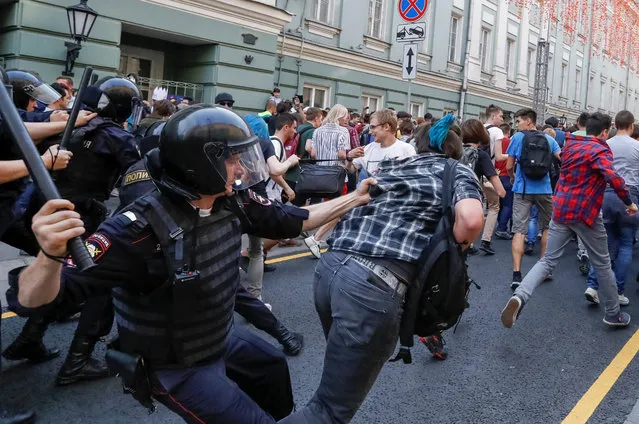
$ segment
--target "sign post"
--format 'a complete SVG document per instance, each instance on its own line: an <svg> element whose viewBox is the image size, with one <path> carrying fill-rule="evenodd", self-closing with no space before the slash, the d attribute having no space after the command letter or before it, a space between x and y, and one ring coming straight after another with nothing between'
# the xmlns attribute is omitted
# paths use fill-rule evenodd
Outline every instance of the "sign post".
<svg viewBox="0 0 639 424"><path fill-rule="evenodd" d="M400 24L397 29L396 38L396 43L411 43L404 45L403 53L402 78L408 81L408 91L406 111L410 113L411 109L412 85L412 80L416 78L417 72L417 60L418 46L414 43L424 41L426 36L426 26L425 22L416 22L424 16L427 10L429 4L429 0L398 0L398 10L401 17L408 24Z"/></svg>

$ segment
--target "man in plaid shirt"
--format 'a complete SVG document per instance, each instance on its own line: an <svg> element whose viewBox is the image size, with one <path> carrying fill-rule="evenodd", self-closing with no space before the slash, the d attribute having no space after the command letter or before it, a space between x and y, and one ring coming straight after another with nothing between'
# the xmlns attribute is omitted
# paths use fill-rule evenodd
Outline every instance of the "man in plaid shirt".
<svg viewBox="0 0 639 424"><path fill-rule="evenodd" d="M572 230L581 238L589 254L590 260L598 278L605 307L604 323L613 327L624 327L630 323L630 315L620 310L615 277L611 267L611 262L607 247L607 238L600 211L603 200L606 184L610 184L624 204L629 215L636 215L637 207L632 201L623 179L614 171L612 153L606 141L611 124L610 116L595 112L588 120L586 126L587 136L568 135L561 157L562 161L560 176L556 189L553 205L553 218L550 225L547 250L545 255L529 272L508 302L502 313L501 319L504 326L508 328L512 327L523 307L534 291L554 269L563 253L565 246L570 242Z"/></svg>

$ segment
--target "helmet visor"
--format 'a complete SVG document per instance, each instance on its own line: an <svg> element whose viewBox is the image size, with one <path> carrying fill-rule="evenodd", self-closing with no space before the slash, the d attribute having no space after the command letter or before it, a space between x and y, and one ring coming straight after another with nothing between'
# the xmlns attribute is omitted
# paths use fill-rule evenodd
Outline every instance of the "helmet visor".
<svg viewBox="0 0 639 424"><path fill-rule="evenodd" d="M31 84L24 87L25 93L34 99L44 104L48 105L56 101L61 98L61 95L46 83L41 83L39 84Z"/></svg>
<svg viewBox="0 0 639 424"><path fill-rule="evenodd" d="M232 185L233 190L242 190L253 186L262 181L266 181L269 176L265 160L262 151L258 142L254 142L243 146L230 149L224 148L224 153L221 153L218 143L208 143L205 147L205 152L209 160L222 178L227 180L227 184ZM222 167L226 168L224 174L220 173Z"/></svg>
<svg viewBox="0 0 639 424"><path fill-rule="evenodd" d="M142 118L143 113L144 109L144 103L138 98L133 98L132 101L132 115L131 113L134 128L137 128Z"/></svg>

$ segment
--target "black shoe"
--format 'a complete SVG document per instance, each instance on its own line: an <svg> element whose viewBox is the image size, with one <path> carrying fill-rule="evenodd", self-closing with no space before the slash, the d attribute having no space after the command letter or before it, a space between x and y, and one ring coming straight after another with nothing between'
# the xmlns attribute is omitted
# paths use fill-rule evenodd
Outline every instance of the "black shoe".
<svg viewBox="0 0 639 424"><path fill-rule="evenodd" d="M1 403L0 404L0 424L30 424L35 422L35 412L28 410L20 410L13 406Z"/></svg>
<svg viewBox="0 0 639 424"><path fill-rule="evenodd" d="M29 318L22 331L15 341L8 346L1 355L6 359L15 361L20 360L28 360L35 363L45 362L60 356L60 349L49 349L45 347L42 339L48 326L43 318Z"/></svg>
<svg viewBox="0 0 639 424"><path fill-rule="evenodd" d="M494 233L497 238L504 240L512 240L513 236L512 234L506 231L497 231Z"/></svg>
<svg viewBox="0 0 639 424"><path fill-rule="evenodd" d="M466 254L469 256L473 256L478 254L479 253L478 249L473 246L471 246L466 250Z"/></svg>
<svg viewBox="0 0 639 424"><path fill-rule="evenodd" d="M298 355L301 351L303 347L303 335L289 331L283 324L279 323L278 322L275 332L274 336L283 347L285 355L294 356Z"/></svg>
<svg viewBox="0 0 639 424"><path fill-rule="evenodd" d="M448 357L444 347L446 343L441 335L432 335L434 336L422 337L418 338L428 349L435 359L444 360Z"/></svg>
<svg viewBox="0 0 639 424"><path fill-rule="evenodd" d="M522 278L520 274L519 275L513 274L511 285L512 286L510 286L512 290L516 290L520 285L522 281Z"/></svg>
<svg viewBox="0 0 639 424"><path fill-rule="evenodd" d="M527 255L532 255L534 252L535 244L533 243L526 242L524 254Z"/></svg>
<svg viewBox="0 0 639 424"><path fill-rule="evenodd" d="M63 386L73 384L82 381L87 381L105 378L109 376L109 370L105 364L91 357L96 341L85 337L78 336L74 338L64 363L55 380L56 386Z"/></svg>
<svg viewBox="0 0 639 424"><path fill-rule="evenodd" d="M590 265L589 258L587 255L582 255L578 258L579 262L579 269L583 276L584 275L588 275L590 269Z"/></svg>
<svg viewBox="0 0 639 424"><path fill-rule="evenodd" d="M481 250L487 255L494 255L495 253L494 249L492 247L490 242L488 241L482 241L481 243L480 250Z"/></svg>
<svg viewBox="0 0 639 424"><path fill-rule="evenodd" d="M265 262L264 267L264 271L265 273L272 272L276 270L276 266L270 264L266 264Z"/></svg>
<svg viewBox="0 0 639 424"><path fill-rule="evenodd" d="M240 261L240 267L244 272L248 273L248 269L250 261L250 259L246 256L242 256L241 254Z"/></svg>

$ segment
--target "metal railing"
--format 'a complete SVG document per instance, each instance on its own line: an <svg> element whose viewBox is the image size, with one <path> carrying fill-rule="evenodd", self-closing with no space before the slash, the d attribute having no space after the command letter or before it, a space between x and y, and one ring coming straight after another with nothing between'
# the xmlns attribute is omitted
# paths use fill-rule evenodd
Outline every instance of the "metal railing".
<svg viewBox="0 0 639 424"><path fill-rule="evenodd" d="M195 103L203 102L202 101L204 85L179 81L174 81L157 79L153 79L145 77L138 77L138 85L141 91L145 92L145 96L150 102L153 92L153 90L158 87L167 88L169 96L174 95L180 97L186 96L191 97Z"/></svg>

